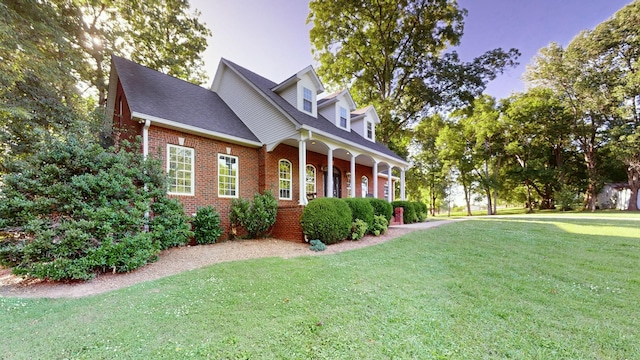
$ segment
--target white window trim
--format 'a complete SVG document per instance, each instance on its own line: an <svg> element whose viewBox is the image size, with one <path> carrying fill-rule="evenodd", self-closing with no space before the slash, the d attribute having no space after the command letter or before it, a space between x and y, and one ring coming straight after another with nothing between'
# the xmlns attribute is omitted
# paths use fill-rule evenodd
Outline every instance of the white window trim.
<svg viewBox="0 0 640 360"><path fill-rule="evenodd" d="M311 182L307 181L307 168L312 168L313 170L313 191L310 193L317 193L317 187L316 183L317 177L317 170L315 166L308 163L305 167L305 191L308 195L307 186L309 184L311 184Z"/></svg>
<svg viewBox="0 0 640 360"><path fill-rule="evenodd" d="M240 173L239 161L239 157L221 153L217 153L217 166L216 170L217 174L217 196L220 198L239 198L240 187L239 178L240 180L239 171ZM220 179L221 175L219 170L220 168L221 157L235 158L236 162L236 166L237 168L235 178L235 183L236 187L235 188L236 192L235 195L220 195Z"/></svg>
<svg viewBox="0 0 640 360"><path fill-rule="evenodd" d="M278 171L279 189L278 191L279 199L284 200L292 200L293 192L293 167L292 162L286 159L280 159L278 162ZM290 177L291 178L287 179L280 177L280 166L281 162L285 162L289 164L289 169ZM283 189L281 186L282 181L288 181L289 185L288 189ZM289 190L288 193L289 193L289 197L282 197L281 195L281 191L283 190Z"/></svg>
<svg viewBox="0 0 640 360"><path fill-rule="evenodd" d="M339 105L338 110L338 118L337 123L338 127L342 129L349 130L349 124L350 120L349 113L347 109ZM341 126L342 113L343 109L345 113L345 126Z"/></svg>
<svg viewBox="0 0 640 360"><path fill-rule="evenodd" d="M369 121L365 121L365 137L368 139L373 141L374 139L374 128L373 123ZM369 125L371 128L371 136L369 137L368 131Z"/></svg>
<svg viewBox="0 0 640 360"><path fill-rule="evenodd" d="M312 90L306 87L302 86L302 96L301 94L302 100L301 111L302 111L308 114L313 115L314 113L314 94ZM308 90L311 96L309 100L311 107L310 111L308 111L304 108L305 100L305 90Z"/></svg>
<svg viewBox="0 0 640 360"><path fill-rule="evenodd" d="M369 184L369 180L367 176L362 176L361 179L361 194L363 198L367 196L369 194L368 192ZM364 186L364 182L363 179L367 179L366 180L367 187L366 190L364 194L362 194L362 190L364 189L363 184Z"/></svg>
<svg viewBox="0 0 640 360"><path fill-rule="evenodd" d="M191 170L190 192L173 192L169 191L170 184L168 184L167 189L167 193L171 195L190 196L194 196L195 192L195 149L193 148L186 147L173 144L167 144L166 157L166 166L167 176L170 172L170 161L171 163L170 149L173 148L187 150L191 152L191 163L190 161Z"/></svg>

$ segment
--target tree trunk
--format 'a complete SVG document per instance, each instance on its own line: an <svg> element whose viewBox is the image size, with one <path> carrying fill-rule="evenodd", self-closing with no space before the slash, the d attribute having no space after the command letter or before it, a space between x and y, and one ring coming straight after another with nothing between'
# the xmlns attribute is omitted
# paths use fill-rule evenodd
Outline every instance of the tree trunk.
<svg viewBox="0 0 640 360"><path fill-rule="evenodd" d="M491 193L489 188L487 187L486 191L487 203L487 215L493 215L493 211L492 198Z"/></svg>
<svg viewBox="0 0 640 360"><path fill-rule="evenodd" d="M584 156L587 167L588 183L585 195L585 204L584 206L585 210L589 210L595 212L596 203L597 177L597 173L595 155L595 151L593 148L589 148L585 153Z"/></svg>
<svg viewBox="0 0 640 360"><path fill-rule="evenodd" d="M526 179L525 182L526 187L527 191L527 206L528 210L527 213L533 213L533 210L531 198L531 190L530 183L529 179Z"/></svg>
<svg viewBox="0 0 640 360"><path fill-rule="evenodd" d="M627 168L628 182L630 189L630 197L628 206L626 210L633 211L638 211L638 194L640 187L640 156L637 156L636 159L632 159L631 161L627 161Z"/></svg>
<svg viewBox="0 0 640 360"><path fill-rule="evenodd" d="M465 199L467 210L467 216L472 216L470 204L470 198L467 186L464 182L462 182Z"/></svg>
<svg viewBox="0 0 640 360"><path fill-rule="evenodd" d="M496 190L494 190L493 195L493 214L496 215L497 213L497 207L498 191Z"/></svg>

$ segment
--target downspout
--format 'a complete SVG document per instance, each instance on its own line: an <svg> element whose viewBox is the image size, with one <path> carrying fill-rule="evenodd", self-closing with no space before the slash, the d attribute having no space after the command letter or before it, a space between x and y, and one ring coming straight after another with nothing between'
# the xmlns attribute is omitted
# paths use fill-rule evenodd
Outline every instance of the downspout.
<svg viewBox="0 0 640 360"><path fill-rule="evenodd" d="M150 120L146 119L144 124L142 133L143 143L143 157L145 161L148 158L149 146L148 131L151 124ZM144 231L149 233L149 224L150 212L148 208L144 214L145 220ZM144 186L145 191L149 190L146 183Z"/></svg>

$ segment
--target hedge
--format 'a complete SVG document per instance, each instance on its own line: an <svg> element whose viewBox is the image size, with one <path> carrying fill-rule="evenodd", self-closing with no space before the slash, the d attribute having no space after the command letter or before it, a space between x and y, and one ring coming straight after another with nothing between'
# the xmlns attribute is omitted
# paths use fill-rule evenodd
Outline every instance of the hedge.
<svg viewBox="0 0 640 360"><path fill-rule="evenodd" d="M346 239L350 234L352 223L352 212L346 202L338 198L319 198L311 201L305 207L300 221L304 233L308 239L314 239L319 240L328 245L336 243Z"/></svg>

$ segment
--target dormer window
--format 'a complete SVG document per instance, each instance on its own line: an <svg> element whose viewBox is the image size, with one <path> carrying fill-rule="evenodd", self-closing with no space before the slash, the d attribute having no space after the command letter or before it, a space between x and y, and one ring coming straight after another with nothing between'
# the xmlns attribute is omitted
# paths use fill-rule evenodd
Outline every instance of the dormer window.
<svg viewBox="0 0 640 360"><path fill-rule="evenodd" d="M340 124L339 122L340 127L347 129L347 109L340 107Z"/></svg>
<svg viewBox="0 0 640 360"><path fill-rule="evenodd" d="M366 124L366 135L367 139L372 140L373 140L373 127L372 123L367 121Z"/></svg>
<svg viewBox="0 0 640 360"><path fill-rule="evenodd" d="M313 112L312 99L313 99L311 90L305 87L304 89L303 87L303 110L307 112L311 113Z"/></svg>

